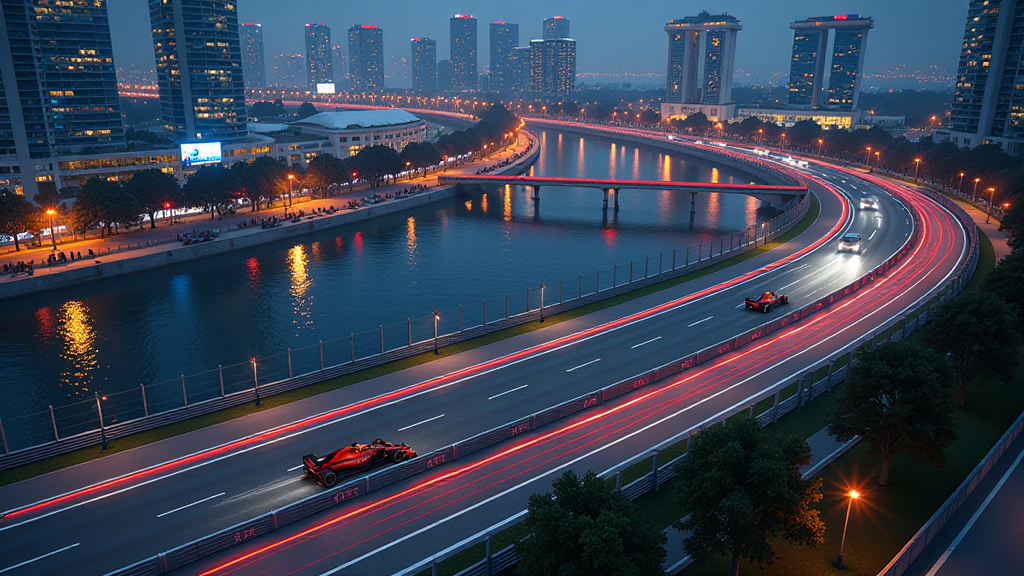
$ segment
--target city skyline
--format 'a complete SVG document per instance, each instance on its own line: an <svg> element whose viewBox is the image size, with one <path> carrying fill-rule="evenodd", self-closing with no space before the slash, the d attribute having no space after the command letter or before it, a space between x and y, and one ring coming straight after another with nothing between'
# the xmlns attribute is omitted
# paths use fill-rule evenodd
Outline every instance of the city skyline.
<svg viewBox="0 0 1024 576"><path fill-rule="evenodd" d="M482 24L502 20L519 24L522 45L543 37L543 20L557 14L572 20L572 36L580 46L577 69L583 74L661 75L666 65L663 38L657 34L667 21L706 9L715 13L726 12L748 23L737 44L736 69L788 76L792 43L791 23L812 16L847 13L871 14L876 24L865 60L864 73L869 76L900 68L916 71L938 66L954 74L961 45L948 39L963 36L962 23L967 13L967 0L936 4L922 0L910 0L896 4L871 0L856 2L795 0L783 6L766 7L753 0L731 0L714 4L685 6L660 1L624 10L614 10L615 18L607 18L608 11L590 10L580 2L566 1L549 4L527 1L502 8L444 1L430 6L401 5L401 10L388 5L346 7L344 11L304 0L299 0L283 15L268 0L252 0L239 6L239 20L262 22L267 54L304 52L303 36L295 31L311 21L323 22L336 29L346 29L353 23L375 23L385 30L385 58L408 57L408 42L411 37L424 36L439 39L438 60L448 59L448 25L451 14L472 12ZM147 41L148 29L139 29L139 18L146 19L145 9L126 0L110 0L110 14L115 61L118 67L152 69L152 50L140 50L141 43ZM478 70L488 68L488 38L479 38ZM928 30L928 34L906 34L907 29ZM608 42L608 38L622 38L623 42Z"/></svg>

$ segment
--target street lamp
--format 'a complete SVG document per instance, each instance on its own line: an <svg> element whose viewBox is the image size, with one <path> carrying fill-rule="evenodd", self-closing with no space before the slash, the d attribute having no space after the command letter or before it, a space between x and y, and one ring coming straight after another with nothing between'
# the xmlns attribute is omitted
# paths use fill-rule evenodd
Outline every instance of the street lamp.
<svg viewBox="0 0 1024 576"><path fill-rule="evenodd" d="M109 445L105 431L105 426L101 403L101 400L105 400L108 398L105 395L101 397L98 393L94 391L94 395L99 416L101 435L101 449L104 451L108 450Z"/></svg>
<svg viewBox="0 0 1024 576"><path fill-rule="evenodd" d="M916 158L914 159L915 165L915 170L914 183L916 184L918 181L918 176L919 168L921 160L920 158Z"/></svg>
<svg viewBox="0 0 1024 576"><path fill-rule="evenodd" d="M759 135L759 144L763 144L763 129L758 129Z"/></svg>
<svg viewBox="0 0 1024 576"><path fill-rule="evenodd" d="M292 204L293 185L295 178L295 174L288 174L289 187L288 204L289 209Z"/></svg>
<svg viewBox="0 0 1024 576"><path fill-rule="evenodd" d="M990 193L990 198L987 209L986 218L986 223L990 223L991 210L994 199L995 188L991 187L986 190Z"/></svg>
<svg viewBox="0 0 1024 576"><path fill-rule="evenodd" d="M962 185L965 173L961 172L959 175L960 180L959 181L957 195L961 195L962 191Z"/></svg>
<svg viewBox="0 0 1024 576"><path fill-rule="evenodd" d="M439 356L438 343L438 328L440 316L439 311L433 311L434 325L434 354Z"/></svg>
<svg viewBox="0 0 1024 576"><path fill-rule="evenodd" d="M784 150L785 148L785 141L786 135L787 134L783 133L781 134L780 135L780 140L781 146Z"/></svg>
<svg viewBox="0 0 1024 576"><path fill-rule="evenodd" d="M875 160L875 167L877 168L879 167L880 159L880 151L876 151L874 152Z"/></svg>
<svg viewBox="0 0 1024 576"><path fill-rule="evenodd" d="M544 298L546 286L545 284L541 284L540 287L541 290L540 295L540 322L544 322Z"/></svg>
<svg viewBox="0 0 1024 576"><path fill-rule="evenodd" d="M257 369L257 357L251 357L252 374L254 382L255 402L255 406L257 407L261 406L261 400L259 392L258 384Z"/></svg>
<svg viewBox="0 0 1024 576"><path fill-rule="evenodd" d="M848 493L849 500L848 501L848 507L844 524L843 534L841 540L841 544L836 567L841 569L843 557L847 528L853 501L859 498L859 492L855 490L850 490Z"/></svg>
<svg viewBox="0 0 1024 576"><path fill-rule="evenodd" d="M51 238L54 252L57 250L56 237L56 232L54 226L54 222L53 218L56 213L55 209L49 209L45 211L49 218L49 225Z"/></svg>
<svg viewBox="0 0 1024 576"><path fill-rule="evenodd" d="M869 160L872 147L868 146L866 147L865 156L865 164L869 166Z"/></svg>
<svg viewBox="0 0 1024 576"><path fill-rule="evenodd" d="M974 188L972 194L972 201L976 200L977 196L977 188L979 181L980 183L980 178L975 178L974 181Z"/></svg>
<svg viewBox="0 0 1024 576"><path fill-rule="evenodd" d="M819 138L818 141L819 146L818 149L818 157L820 158L822 154L823 138Z"/></svg>

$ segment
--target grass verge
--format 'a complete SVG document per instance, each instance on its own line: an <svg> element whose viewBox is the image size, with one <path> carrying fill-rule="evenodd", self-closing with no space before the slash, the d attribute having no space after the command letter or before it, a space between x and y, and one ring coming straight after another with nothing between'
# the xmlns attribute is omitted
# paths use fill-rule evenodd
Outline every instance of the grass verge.
<svg viewBox="0 0 1024 576"><path fill-rule="evenodd" d="M691 281L745 261L792 240L811 226L821 211L818 199L812 196L811 204L805 217L788 232L768 244L729 258L705 268L561 313L545 317L545 324L534 322L512 327L442 348L440 357L430 353L420 354L264 398L259 409L248 403L112 440L108 451L102 451L98 446L86 448L0 471L0 486L6 485L122 451L146 445L155 442L324 393L432 361L438 358L456 354L605 309Z"/></svg>

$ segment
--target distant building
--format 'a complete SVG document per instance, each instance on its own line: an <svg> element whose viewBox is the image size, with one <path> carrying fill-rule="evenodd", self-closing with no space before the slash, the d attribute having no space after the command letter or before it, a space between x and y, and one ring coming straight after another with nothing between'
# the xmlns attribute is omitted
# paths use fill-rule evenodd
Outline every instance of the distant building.
<svg viewBox="0 0 1024 576"><path fill-rule="evenodd" d="M437 89L437 72L436 41L429 38L416 37L411 40L412 84L413 91L422 94L434 94Z"/></svg>
<svg viewBox="0 0 1024 576"><path fill-rule="evenodd" d="M353 90L358 92L378 90L384 88L383 32L377 25L353 25L349 30L349 59L350 81Z"/></svg>
<svg viewBox="0 0 1024 576"><path fill-rule="evenodd" d="M308 87L308 81L307 77L308 71L305 56L301 54L280 54L274 58L272 69L272 79L275 87L292 89Z"/></svg>
<svg viewBox="0 0 1024 576"><path fill-rule="evenodd" d="M532 63L530 46L514 48L510 56L510 82L509 91L519 94L531 92L531 71Z"/></svg>
<svg viewBox="0 0 1024 576"><path fill-rule="evenodd" d="M850 130L862 124L863 113L858 110L844 110L825 108L819 109L803 108L770 109L741 107L736 109L735 118L742 120L748 117L756 117L765 122L772 123L780 126L789 127L800 121L809 120L813 121L826 130L835 129Z"/></svg>
<svg viewBox="0 0 1024 576"><path fill-rule="evenodd" d="M306 55L308 85L310 91L316 93L318 84L334 84L333 63L333 55L331 49L331 36L330 29L326 24L306 23L304 32Z"/></svg>
<svg viewBox="0 0 1024 576"><path fill-rule="evenodd" d="M737 34L742 28L738 19L727 14L712 15L705 11L696 16L672 20L664 27L669 36L666 102L696 105L720 106L733 103L732 90Z"/></svg>
<svg viewBox="0 0 1024 576"><path fill-rule="evenodd" d="M348 78L348 72L347 57L344 45L334 45L331 50L332 54L332 62L334 77L334 81L338 89L346 89L349 87Z"/></svg>
<svg viewBox="0 0 1024 576"><path fill-rule="evenodd" d="M794 39L789 90L789 105L816 108L822 106L822 94L830 32L835 30L826 105L841 110L853 110L857 109L868 32L873 26L873 19L855 14L815 17L792 23L789 27L794 30Z"/></svg>
<svg viewBox="0 0 1024 576"><path fill-rule="evenodd" d="M1021 39L1024 35L1024 0L970 0L962 50L959 62L954 96L948 129L935 131L936 141L952 141L956 146L973 148L985 144L997 144L1010 153L1024 152L1024 74L1019 67L1024 56Z"/></svg>
<svg viewBox="0 0 1024 576"><path fill-rule="evenodd" d="M442 92L447 92L453 90L453 67L450 60L442 60L437 62L437 75L438 79L437 84L438 90Z"/></svg>
<svg viewBox="0 0 1024 576"><path fill-rule="evenodd" d="M241 38L243 61L243 69L244 85L246 89L254 89L267 87L263 37L261 23L242 23L241 28Z"/></svg>
<svg viewBox="0 0 1024 576"><path fill-rule="evenodd" d="M149 0L162 119L165 128L181 139L210 141L242 139L247 135L246 112L237 7L235 0Z"/></svg>
<svg viewBox="0 0 1024 576"><path fill-rule="evenodd" d="M502 21L497 21L490 24L489 37L490 46L489 55L490 85L488 90L503 93L512 91L514 82L512 66L513 66L512 51L519 46L519 24L513 24Z"/></svg>
<svg viewBox="0 0 1024 576"><path fill-rule="evenodd" d="M531 92L538 96L557 97L563 97L572 93L575 89L576 59L576 45L575 40L567 38L560 38L547 40L533 40L530 44L530 57L531 65L530 82Z"/></svg>
<svg viewBox="0 0 1024 576"><path fill-rule="evenodd" d="M477 21L474 16L462 14L457 14L450 19L450 59L452 66L452 88L457 91L475 91L477 87Z"/></svg>
<svg viewBox="0 0 1024 576"><path fill-rule="evenodd" d="M554 16L544 20L543 25L543 39L547 40L571 37L570 30L570 23L568 19L563 16Z"/></svg>
<svg viewBox="0 0 1024 576"><path fill-rule="evenodd" d="M87 2L0 2L0 72L0 185L33 196L37 190L37 182L53 179L52 163L42 161L56 155L93 150L114 150L125 146L125 132L119 100L105 0L94 0Z"/></svg>

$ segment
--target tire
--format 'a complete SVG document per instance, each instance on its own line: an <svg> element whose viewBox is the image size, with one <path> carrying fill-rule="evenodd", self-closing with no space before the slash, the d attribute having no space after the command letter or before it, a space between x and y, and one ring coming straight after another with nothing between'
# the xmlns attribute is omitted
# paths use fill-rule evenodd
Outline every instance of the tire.
<svg viewBox="0 0 1024 576"><path fill-rule="evenodd" d="M321 483L323 486L329 488L333 486L337 483L337 477L335 473L329 471L320 476Z"/></svg>
<svg viewBox="0 0 1024 576"><path fill-rule="evenodd" d="M768 313L769 313L771 309L771 305L765 305L762 309L763 313L767 314Z"/></svg>
<svg viewBox="0 0 1024 576"><path fill-rule="evenodd" d="M395 452L392 458L395 463L399 463L405 460L406 459L405 454L405 453L401 451L396 451L398 452Z"/></svg>

